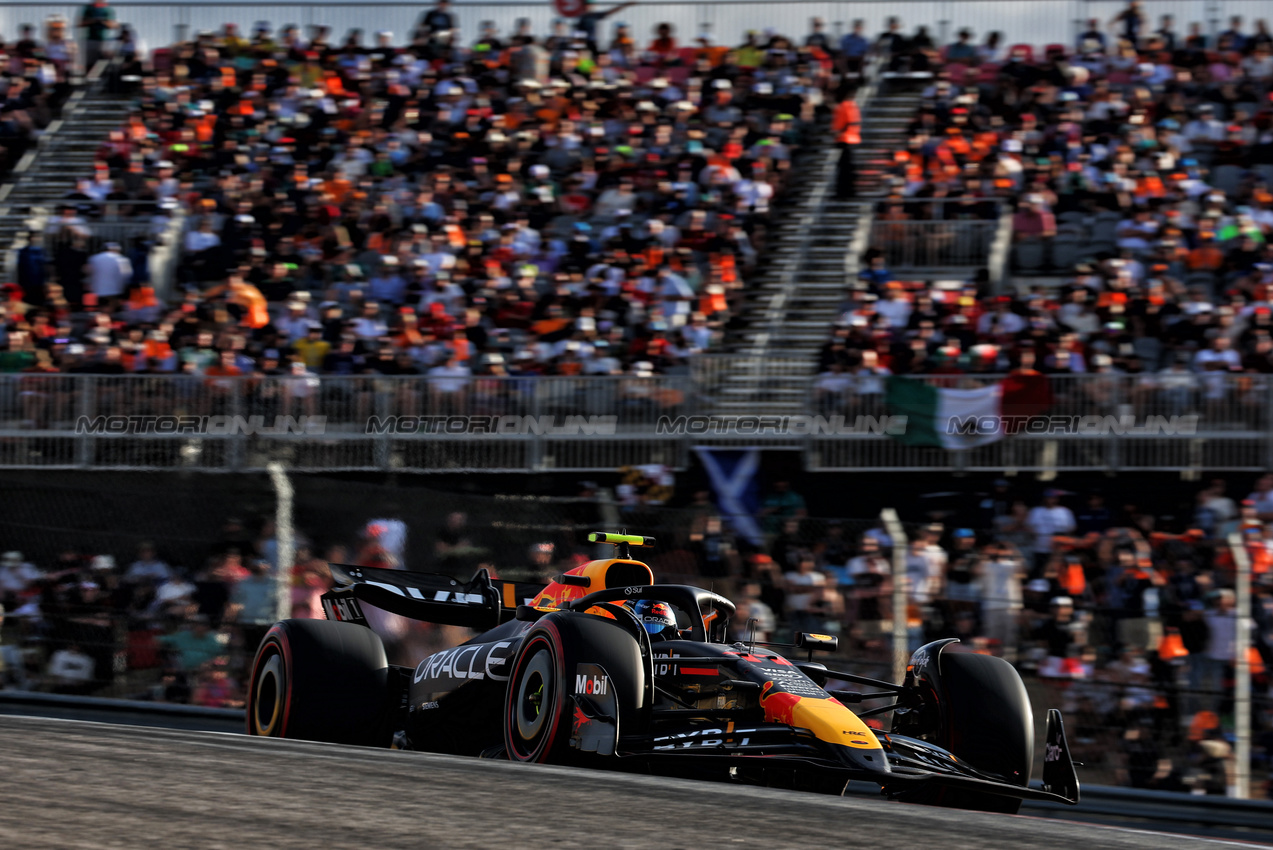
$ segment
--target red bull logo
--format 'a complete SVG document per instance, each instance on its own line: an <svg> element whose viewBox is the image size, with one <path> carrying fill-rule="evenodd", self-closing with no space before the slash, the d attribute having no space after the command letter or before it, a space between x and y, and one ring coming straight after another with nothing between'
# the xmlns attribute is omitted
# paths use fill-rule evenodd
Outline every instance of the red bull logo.
<svg viewBox="0 0 1273 850"><path fill-rule="evenodd" d="M774 690L774 681L769 681L764 684L760 701L765 713L766 720L770 722L795 725L795 709L797 705L803 698L794 694Z"/></svg>

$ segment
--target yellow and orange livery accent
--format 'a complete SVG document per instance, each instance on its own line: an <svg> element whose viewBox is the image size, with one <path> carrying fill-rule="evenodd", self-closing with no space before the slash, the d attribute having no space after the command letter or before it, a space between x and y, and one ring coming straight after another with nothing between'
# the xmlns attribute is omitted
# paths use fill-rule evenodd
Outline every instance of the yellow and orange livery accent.
<svg viewBox="0 0 1273 850"><path fill-rule="evenodd" d="M858 749L883 749L874 732L856 714L833 697L822 698L806 697L774 690L774 682L767 682L763 687L760 700L767 721L807 729L822 741Z"/></svg>

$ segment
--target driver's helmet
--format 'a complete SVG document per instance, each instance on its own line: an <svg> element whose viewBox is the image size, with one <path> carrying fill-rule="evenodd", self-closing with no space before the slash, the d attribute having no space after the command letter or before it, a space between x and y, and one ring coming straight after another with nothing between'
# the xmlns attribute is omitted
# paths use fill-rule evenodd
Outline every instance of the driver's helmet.
<svg viewBox="0 0 1273 850"><path fill-rule="evenodd" d="M653 637L658 636L668 640L678 636L675 614L670 604L660 601L645 599L641 599L636 601L632 607L633 612L649 634Z"/></svg>

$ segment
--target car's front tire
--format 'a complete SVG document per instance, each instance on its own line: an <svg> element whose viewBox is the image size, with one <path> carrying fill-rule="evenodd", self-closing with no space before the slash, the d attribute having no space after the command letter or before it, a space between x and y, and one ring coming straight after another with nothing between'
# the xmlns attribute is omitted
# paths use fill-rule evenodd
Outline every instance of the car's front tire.
<svg viewBox="0 0 1273 850"><path fill-rule="evenodd" d="M944 703L943 709L944 721L940 744L965 762L981 770L1000 775L1010 784L1028 787L1033 762L1034 728L1030 700L1020 676L1013 666L1001 658L972 653L944 652L940 658ZM1023 802L1018 798L947 788L937 794L936 804L949 807L1015 814Z"/></svg>
<svg viewBox="0 0 1273 850"><path fill-rule="evenodd" d="M649 658L644 656L638 640L646 635L637 623L626 624L611 618L578 612L559 611L544 615L527 633L514 659L504 701L503 745L508 758L514 761L586 764L596 766L604 765L603 749L585 751L571 746L577 720L575 698L581 667L591 670L590 675L604 675L613 700L606 712L614 714L612 748L616 745L619 726L636 735L647 729L652 689Z"/></svg>
<svg viewBox="0 0 1273 850"><path fill-rule="evenodd" d="M568 748L568 727L563 722L566 701L564 656L560 632L552 622L539 624L529 632L518 651L506 693L504 719L504 744L509 758L514 761L542 763Z"/></svg>
<svg viewBox="0 0 1273 850"><path fill-rule="evenodd" d="M392 737L388 668L384 648L379 636L365 626L331 621L289 619L274 624L261 642L251 669L245 714L247 733L253 735L374 746L388 746Z"/></svg>

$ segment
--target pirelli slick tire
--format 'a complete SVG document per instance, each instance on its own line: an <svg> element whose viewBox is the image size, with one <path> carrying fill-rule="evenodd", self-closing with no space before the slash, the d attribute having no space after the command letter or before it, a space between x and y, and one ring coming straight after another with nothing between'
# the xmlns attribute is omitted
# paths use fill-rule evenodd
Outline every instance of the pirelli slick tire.
<svg viewBox="0 0 1273 850"><path fill-rule="evenodd" d="M943 694L943 728L938 744L977 769L1002 776L1010 784L1029 786L1033 760L1034 728L1030 699L1019 674L1011 664L1001 658L971 653L943 652L940 659ZM948 788L939 792L934 802L941 806L1004 813L1017 813L1021 799Z"/></svg>
<svg viewBox="0 0 1273 850"><path fill-rule="evenodd" d="M646 727L647 659L643 660L639 643L620 626L604 618L577 612L558 612L542 617L525 636L513 662L505 696L503 724L504 747L510 761L542 763L593 763L597 756L581 753L571 747L575 695L580 663L604 669L605 687L612 690L619 721L629 731Z"/></svg>
<svg viewBox="0 0 1273 850"><path fill-rule="evenodd" d="M560 761L568 749L569 724L565 720L567 699L564 650L561 633L554 622L539 623L529 632L519 648L510 677L506 694L504 716L504 742L508 757L514 761L544 763L555 757Z"/></svg>
<svg viewBox="0 0 1273 850"><path fill-rule="evenodd" d="M253 735L371 746L389 746L393 732L388 721L391 716L387 661L381 638L368 628L356 624L321 620L291 619L276 623L261 642L251 669L246 709L247 733Z"/></svg>

